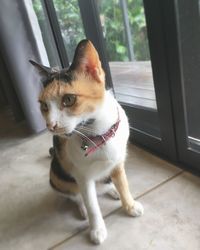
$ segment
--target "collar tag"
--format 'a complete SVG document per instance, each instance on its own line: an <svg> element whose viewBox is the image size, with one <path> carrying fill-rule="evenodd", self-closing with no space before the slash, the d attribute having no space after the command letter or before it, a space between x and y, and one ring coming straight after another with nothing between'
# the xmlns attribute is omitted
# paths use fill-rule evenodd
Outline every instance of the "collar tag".
<svg viewBox="0 0 200 250"><path fill-rule="evenodd" d="M96 152L97 149L101 148L101 146L106 145L106 142L110 139L115 136L118 129L120 122L119 111L117 108L118 114L118 118L116 123L112 125L112 127L105 133L101 135L93 136L89 136L87 141L85 138L82 138L82 142L81 149L83 149L85 152L85 156L87 156L95 152ZM88 120L93 123L95 121L93 120ZM91 145L92 144L94 145Z"/></svg>
<svg viewBox="0 0 200 250"><path fill-rule="evenodd" d="M88 151L86 150L90 147L89 146L87 142L83 140L82 142L81 149L85 151Z"/></svg>

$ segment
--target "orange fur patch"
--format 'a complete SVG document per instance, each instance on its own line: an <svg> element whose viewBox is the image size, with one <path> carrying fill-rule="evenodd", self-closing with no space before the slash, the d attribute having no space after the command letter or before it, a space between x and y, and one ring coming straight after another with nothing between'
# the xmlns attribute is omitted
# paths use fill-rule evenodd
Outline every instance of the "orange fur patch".
<svg viewBox="0 0 200 250"><path fill-rule="evenodd" d="M79 115L85 112L91 112L95 110L96 106L102 102L104 98L105 89L105 85L106 84L97 82L88 75L82 73L80 74L76 74L75 79L77 79L73 81L69 84L62 81L55 80L50 84L45 87L41 93L38 101L45 102L48 100L52 100L57 98L61 98L63 95L68 94L73 94L77 95L77 102L70 108L67 109L74 115Z"/></svg>
<svg viewBox="0 0 200 250"><path fill-rule="evenodd" d="M120 195L121 201L122 201L122 205L124 208L124 209L128 211L132 209L134 202L134 201L130 192L128 183L124 167L124 163L121 163L113 170L111 174L111 178L117 189Z"/></svg>
<svg viewBox="0 0 200 250"><path fill-rule="evenodd" d="M77 184L75 183L63 181L58 178L53 172L53 171L50 170L50 179L54 186L57 190L63 193L70 193L75 194L79 193L79 188Z"/></svg>
<svg viewBox="0 0 200 250"><path fill-rule="evenodd" d="M87 41L83 54L83 58L80 58L80 61L79 66L77 70L80 72L86 72L90 74L97 82L101 83L104 79L105 75L103 70L101 66L101 61L100 61L98 53L93 45L90 41Z"/></svg>

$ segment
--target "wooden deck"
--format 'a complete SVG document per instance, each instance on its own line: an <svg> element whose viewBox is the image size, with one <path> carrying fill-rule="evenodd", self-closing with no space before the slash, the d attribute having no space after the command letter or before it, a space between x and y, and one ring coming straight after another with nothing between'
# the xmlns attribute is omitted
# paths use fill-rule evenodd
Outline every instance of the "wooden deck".
<svg viewBox="0 0 200 250"><path fill-rule="evenodd" d="M155 93L154 88L152 72L151 65L151 61L141 61L139 62L111 62L109 63L111 71L114 87L117 99L122 102L129 103L134 105L148 107L148 108L157 109Z"/></svg>

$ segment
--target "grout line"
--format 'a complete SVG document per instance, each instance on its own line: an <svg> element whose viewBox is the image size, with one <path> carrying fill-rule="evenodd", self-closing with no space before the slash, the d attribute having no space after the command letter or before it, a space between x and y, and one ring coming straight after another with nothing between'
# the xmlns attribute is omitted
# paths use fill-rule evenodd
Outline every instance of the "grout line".
<svg viewBox="0 0 200 250"><path fill-rule="evenodd" d="M155 190L163 185L179 176L185 172L186 171L182 170L181 171L174 175L175 176L170 177L157 185L145 192L135 197L135 199L138 199L146 195ZM63 244L63 243L68 241L84 231L88 229L88 225L87 227L84 227L79 230L76 231L70 236L68 238L61 241L48 249L49 250L53 250L57 247ZM121 207L118 208L111 211L111 212L104 216L104 220L105 219L116 213L116 212L121 210L123 208Z"/></svg>
<svg viewBox="0 0 200 250"><path fill-rule="evenodd" d="M136 200L150 193L163 185L168 182L174 179L180 175L184 172L182 169L181 171L171 177L170 177L162 182L153 187L145 192L133 198ZM104 216L104 218L108 218L111 215L124 208L120 207L118 208L111 211L111 212Z"/></svg>
<svg viewBox="0 0 200 250"><path fill-rule="evenodd" d="M181 175L186 171L182 170L181 171L174 175L168 178L162 182L153 187L147 191L135 197L136 200L140 198L145 196L150 193L162 186L168 182L169 182ZM72 235L49 248L47 249L49 250L53 250L57 247L68 241L84 231L86 231L88 228L88 226L82 228L81 229L77 229ZM109 213L104 216L103 218L105 219L109 217L124 208L120 207L118 208L113 210Z"/></svg>
<svg viewBox="0 0 200 250"><path fill-rule="evenodd" d="M137 196L135 199L138 199L146 195L160 187L168 182L169 182L177 177L181 175L186 171L182 170L176 174L175 175L170 177L162 182L153 187L145 192Z"/></svg>
<svg viewBox="0 0 200 250"><path fill-rule="evenodd" d="M72 235L67 238L63 240L58 243L57 243L51 247L46 250L55 250L56 247L60 247L59 246L73 238L84 231L88 229L88 226L85 227L75 231L76 232L72 233Z"/></svg>

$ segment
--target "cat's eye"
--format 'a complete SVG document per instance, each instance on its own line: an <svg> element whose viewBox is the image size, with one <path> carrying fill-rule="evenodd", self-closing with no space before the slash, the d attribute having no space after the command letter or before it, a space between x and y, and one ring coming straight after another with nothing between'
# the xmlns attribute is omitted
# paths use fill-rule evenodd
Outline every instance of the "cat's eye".
<svg viewBox="0 0 200 250"><path fill-rule="evenodd" d="M70 107L74 105L76 101L76 95L72 94L67 94L63 96L62 99L62 106L65 107Z"/></svg>
<svg viewBox="0 0 200 250"><path fill-rule="evenodd" d="M41 111L44 112L48 112L49 108L48 110L48 106L45 102L41 102L40 105Z"/></svg>

